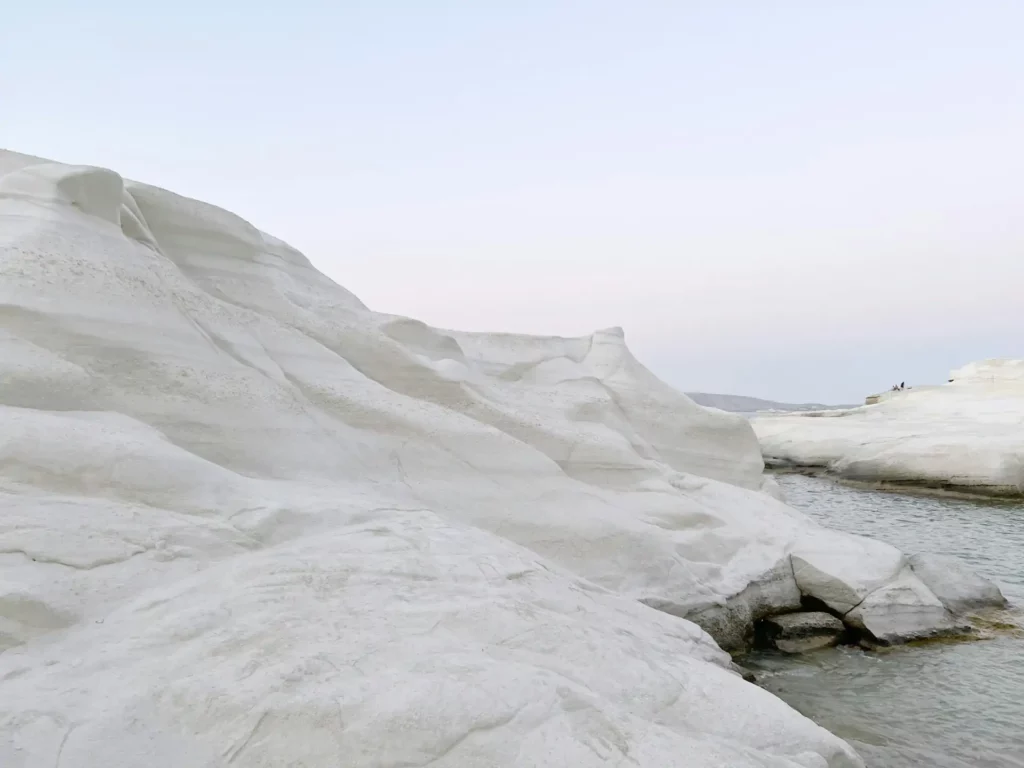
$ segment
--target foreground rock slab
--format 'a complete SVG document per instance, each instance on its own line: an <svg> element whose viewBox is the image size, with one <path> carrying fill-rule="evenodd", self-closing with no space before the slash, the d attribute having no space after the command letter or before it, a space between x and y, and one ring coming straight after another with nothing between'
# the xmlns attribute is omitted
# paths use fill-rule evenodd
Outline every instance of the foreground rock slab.
<svg viewBox="0 0 1024 768"><path fill-rule="evenodd" d="M449 766L612 765L627 751L636 765L651 766L854 766L860 763L842 743L727 669L732 665L694 625L592 587L487 533L453 526L428 513L408 511L234 558L141 597L38 648L13 649L0 656L0 765L12 768L67 767L126 766L433 765Z"/></svg>

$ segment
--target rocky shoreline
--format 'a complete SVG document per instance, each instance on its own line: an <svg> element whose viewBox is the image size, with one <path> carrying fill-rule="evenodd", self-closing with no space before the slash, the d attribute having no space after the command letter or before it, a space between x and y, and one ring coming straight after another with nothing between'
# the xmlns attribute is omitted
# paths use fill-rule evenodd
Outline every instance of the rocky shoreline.
<svg viewBox="0 0 1024 768"><path fill-rule="evenodd" d="M999 359L970 364L952 372L945 385L910 388L867 398L870 404L851 409L783 414L758 413L751 418L767 468L783 470L821 470L846 481L864 483L886 489L945 493L1013 500L1024 498L1024 360Z"/></svg>

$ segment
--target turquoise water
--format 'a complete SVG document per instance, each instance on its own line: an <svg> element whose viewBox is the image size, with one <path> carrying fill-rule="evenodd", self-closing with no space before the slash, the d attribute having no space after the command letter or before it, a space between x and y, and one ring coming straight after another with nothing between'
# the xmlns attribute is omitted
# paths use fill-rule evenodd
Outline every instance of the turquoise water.
<svg viewBox="0 0 1024 768"><path fill-rule="evenodd" d="M761 652L743 662L756 672L760 684L821 725L849 741L872 768L1024 768L1024 637L1005 634L984 641L899 648L873 654L852 648L829 649L797 658ZM790 503L829 527L879 538L907 551L956 555L999 584L1016 610L1024 606L1024 506L942 499L851 489L821 478L782 474L778 479Z"/></svg>

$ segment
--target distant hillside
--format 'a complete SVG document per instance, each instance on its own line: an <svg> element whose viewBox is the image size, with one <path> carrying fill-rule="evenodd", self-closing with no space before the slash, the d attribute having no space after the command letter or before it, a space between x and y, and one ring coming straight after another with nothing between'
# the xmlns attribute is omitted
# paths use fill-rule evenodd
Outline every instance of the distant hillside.
<svg viewBox="0 0 1024 768"><path fill-rule="evenodd" d="M777 402L752 397L694 392L686 392L687 396L700 405L732 412L750 412L767 410L790 411L826 410L855 407L848 405L829 405L813 403L795 404Z"/></svg>

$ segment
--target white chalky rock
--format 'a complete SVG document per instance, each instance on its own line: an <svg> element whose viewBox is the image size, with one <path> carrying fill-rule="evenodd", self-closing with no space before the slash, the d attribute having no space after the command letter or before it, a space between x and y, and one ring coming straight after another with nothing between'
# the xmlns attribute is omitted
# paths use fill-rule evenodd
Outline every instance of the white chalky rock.
<svg viewBox="0 0 1024 768"><path fill-rule="evenodd" d="M808 531L794 547L792 555L792 565L797 585L803 594L820 600L838 614L845 614L876 590L895 579L906 565L906 559L900 551L889 545L867 537L853 536L820 529Z"/></svg>
<svg viewBox="0 0 1024 768"><path fill-rule="evenodd" d="M886 645L953 634L968 630L963 624L958 624L939 599L906 567L895 580L871 593L857 606L844 616L846 623L869 632L873 639Z"/></svg>
<svg viewBox="0 0 1024 768"><path fill-rule="evenodd" d="M900 553L822 529L766 493L756 437L744 418L701 408L651 375L630 353L618 328L575 339L441 331L409 319L374 312L313 268L302 254L224 210L97 170L0 151L0 764L7 768L339 766L690 766L856 767L862 764L847 745L733 672L730 660L690 616L727 644L742 642L754 619L798 607L802 593L839 604L881 586Z"/></svg>
<svg viewBox="0 0 1024 768"><path fill-rule="evenodd" d="M944 385L917 387L879 396L879 403L853 409L806 414L760 415L752 419L767 464L823 467L847 479L896 485L915 485L990 495L1016 497L1024 493L1024 360L1004 359L974 363L951 373L952 381Z"/></svg>

